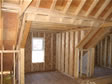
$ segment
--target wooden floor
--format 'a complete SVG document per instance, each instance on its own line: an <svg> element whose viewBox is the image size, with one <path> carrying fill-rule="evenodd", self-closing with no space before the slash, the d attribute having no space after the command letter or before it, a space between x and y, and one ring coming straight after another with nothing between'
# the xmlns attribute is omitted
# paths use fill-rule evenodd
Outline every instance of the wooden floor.
<svg viewBox="0 0 112 84"><path fill-rule="evenodd" d="M26 74L26 76L24 77L26 77L25 81L26 83L24 84L80 84L77 82L78 81L65 75L58 72L42 72L40 73L32 73Z"/></svg>

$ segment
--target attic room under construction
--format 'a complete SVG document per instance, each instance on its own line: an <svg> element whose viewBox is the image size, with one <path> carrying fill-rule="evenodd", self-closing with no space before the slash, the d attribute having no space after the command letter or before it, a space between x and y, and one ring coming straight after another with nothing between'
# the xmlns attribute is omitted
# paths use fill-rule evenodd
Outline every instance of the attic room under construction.
<svg viewBox="0 0 112 84"><path fill-rule="evenodd" d="M112 84L112 0L0 0L0 84Z"/></svg>

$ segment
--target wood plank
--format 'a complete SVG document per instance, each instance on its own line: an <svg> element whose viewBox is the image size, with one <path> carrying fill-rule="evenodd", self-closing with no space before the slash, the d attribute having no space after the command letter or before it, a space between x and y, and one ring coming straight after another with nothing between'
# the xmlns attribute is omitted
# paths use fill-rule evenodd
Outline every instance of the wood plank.
<svg viewBox="0 0 112 84"><path fill-rule="evenodd" d="M93 77L94 76L94 72L95 62L95 48L91 48L91 53L90 66L90 77Z"/></svg>
<svg viewBox="0 0 112 84"><path fill-rule="evenodd" d="M87 0L81 0L80 4L79 5L74 14L74 15L78 15L84 5L86 1Z"/></svg>
<svg viewBox="0 0 112 84"><path fill-rule="evenodd" d="M21 43L24 30L25 23L26 15L24 15L23 18L21 27L19 35L17 44L16 49L19 49L21 47Z"/></svg>
<svg viewBox="0 0 112 84"><path fill-rule="evenodd" d="M56 70L58 70L58 50L59 46L58 48L59 44L58 41L59 43L58 38L58 34L56 34Z"/></svg>
<svg viewBox="0 0 112 84"><path fill-rule="evenodd" d="M98 18L99 16L103 11L110 2L112 0L105 0L105 1L102 6L95 15L95 18Z"/></svg>
<svg viewBox="0 0 112 84"><path fill-rule="evenodd" d="M107 62L107 37L105 38L105 42L104 47L105 45L104 50L104 65L106 68Z"/></svg>
<svg viewBox="0 0 112 84"><path fill-rule="evenodd" d="M61 57L62 55L61 61L62 59L61 64L61 72L64 72L65 70L65 64L64 66L65 62L65 59L64 61L65 57L65 33L62 33L62 53Z"/></svg>
<svg viewBox="0 0 112 84"><path fill-rule="evenodd" d="M20 5L21 9L20 14L19 13L20 17L25 11L28 7L32 1L33 0L24 0L23 4Z"/></svg>
<svg viewBox="0 0 112 84"><path fill-rule="evenodd" d="M77 47L75 50L75 55L74 60L75 58L74 67L74 77L77 78L79 77L79 49Z"/></svg>
<svg viewBox="0 0 112 84"><path fill-rule="evenodd" d="M104 65L103 64L103 42L101 40L100 45L100 66Z"/></svg>
<svg viewBox="0 0 112 84"><path fill-rule="evenodd" d="M0 0L0 49L2 49L3 41L3 18L1 9L2 3Z"/></svg>
<svg viewBox="0 0 112 84"><path fill-rule="evenodd" d="M109 7L109 9L105 15L104 15L103 19L105 19L105 21L112 12L112 5L110 9Z"/></svg>
<svg viewBox="0 0 112 84"><path fill-rule="evenodd" d="M73 73L74 71L73 72L74 68L74 59L73 61L74 57L74 46L75 48L74 43L74 32L70 32L70 47L69 60L69 75L73 76L74 75Z"/></svg>
<svg viewBox="0 0 112 84"><path fill-rule="evenodd" d="M110 40L109 44L110 42L109 49L109 66L111 69L112 65L112 34L110 34L109 38L110 38L109 42Z"/></svg>
<svg viewBox="0 0 112 84"><path fill-rule="evenodd" d="M83 59L83 50L81 51L80 60L80 77L82 77L82 69L83 63L82 65L83 61L82 63Z"/></svg>
<svg viewBox="0 0 112 84"><path fill-rule="evenodd" d="M22 39L21 44L21 48L25 48L26 43L27 39L31 26L31 23L33 22L28 21L25 23L25 27Z"/></svg>
<svg viewBox="0 0 112 84"><path fill-rule="evenodd" d="M53 46L54 48L53 43L54 35L55 34L51 33L51 70L53 70L53 65L54 67L53 63L54 65L54 57L53 54L54 56L53 52L54 54Z"/></svg>
<svg viewBox="0 0 112 84"><path fill-rule="evenodd" d="M24 48L21 48L20 51L20 68L21 66L20 71L20 84L25 84L25 78L24 65Z"/></svg>
<svg viewBox="0 0 112 84"><path fill-rule="evenodd" d="M65 73L68 74L69 64L69 32L66 32L66 39L65 43L66 41L65 52Z"/></svg>
<svg viewBox="0 0 112 84"><path fill-rule="evenodd" d="M94 0L90 7L84 16L88 16L92 11L95 7L99 1L100 0Z"/></svg>
<svg viewBox="0 0 112 84"><path fill-rule="evenodd" d="M110 36L110 42L111 44L110 43L111 47L111 68L112 66L112 33Z"/></svg>
<svg viewBox="0 0 112 84"><path fill-rule="evenodd" d="M65 14L68 10L72 2L72 0L68 0L64 9L63 13Z"/></svg>
<svg viewBox="0 0 112 84"><path fill-rule="evenodd" d="M53 0L52 4L51 5L50 10L54 10L57 0Z"/></svg>

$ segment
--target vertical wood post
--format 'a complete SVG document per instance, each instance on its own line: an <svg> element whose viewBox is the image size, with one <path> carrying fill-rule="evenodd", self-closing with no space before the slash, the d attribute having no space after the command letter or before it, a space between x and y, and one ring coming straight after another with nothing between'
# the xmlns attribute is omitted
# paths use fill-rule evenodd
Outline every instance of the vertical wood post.
<svg viewBox="0 0 112 84"><path fill-rule="evenodd" d="M3 84L3 52L1 52L1 84Z"/></svg>
<svg viewBox="0 0 112 84"><path fill-rule="evenodd" d="M80 77L82 77L82 67L83 55L83 50L81 50L80 61Z"/></svg>
<svg viewBox="0 0 112 84"><path fill-rule="evenodd" d="M21 48L20 51L20 84L25 84L25 80L24 82L25 79L24 72L24 48Z"/></svg>
<svg viewBox="0 0 112 84"><path fill-rule="evenodd" d="M75 56L74 60L75 58L75 65L74 68L75 66L74 71L74 77L77 78L79 77L79 49L76 48Z"/></svg>
<svg viewBox="0 0 112 84"><path fill-rule="evenodd" d="M91 78L94 74L94 65L95 61L94 63L95 59L95 48L91 48L90 51L90 76Z"/></svg>

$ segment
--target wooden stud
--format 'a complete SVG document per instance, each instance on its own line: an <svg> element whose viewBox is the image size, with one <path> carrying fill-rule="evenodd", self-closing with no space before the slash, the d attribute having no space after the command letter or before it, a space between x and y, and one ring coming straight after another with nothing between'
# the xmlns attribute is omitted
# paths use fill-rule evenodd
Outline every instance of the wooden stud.
<svg viewBox="0 0 112 84"><path fill-rule="evenodd" d="M65 53L65 73L68 74L69 70L68 72L69 66L69 32L66 32L66 40Z"/></svg>
<svg viewBox="0 0 112 84"><path fill-rule="evenodd" d="M65 57L65 33L62 33L62 51L61 55L62 53L61 57L61 61L62 59L61 64L61 72L64 72L65 70L65 64L64 66L65 59L64 61Z"/></svg>
<svg viewBox="0 0 112 84"><path fill-rule="evenodd" d="M95 15L95 18L98 18L99 16L103 11L110 2L112 0L105 0L105 1L102 6Z"/></svg>
<svg viewBox="0 0 112 84"><path fill-rule="evenodd" d="M69 53L70 51L69 56L69 73L72 77L73 76L73 72L75 71L73 71L74 65L74 47L75 49L74 42L74 32L70 32L70 49Z"/></svg>
<svg viewBox="0 0 112 84"><path fill-rule="evenodd" d="M81 51L80 60L80 77L82 77L82 67L83 63L82 65L83 61L82 63L83 59L83 51Z"/></svg>
<svg viewBox="0 0 112 84"><path fill-rule="evenodd" d="M20 68L21 66L20 71L20 84L25 84L25 79L24 66L24 48L21 48L20 51Z"/></svg>
<svg viewBox="0 0 112 84"><path fill-rule="evenodd" d="M91 48L90 51L91 52L90 57L90 76L91 78L94 74L95 61L95 48Z"/></svg>
<svg viewBox="0 0 112 84"><path fill-rule="evenodd" d="M109 67L112 67L112 34L110 34L110 43L109 56L110 56L109 63Z"/></svg>
<svg viewBox="0 0 112 84"><path fill-rule="evenodd" d="M106 68L107 62L107 37L105 38L105 42L104 47L105 45L104 50L104 65Z"/></svg>
<svg viewBox="0 0 112 84"><path fill-rule="evenodd" d="M1 84L3 84L3 52L1 52Z"/></svg>
<svg viewBox="0 0 112 84"><path fill-rule="evenodd" d="M16 84L16 63L15 59L16 61L15 57L16 59L15 55L15 51L13 54L13 62L14 64L13 67L14 65L13 70L13 74L14 72L13 77L13 83ZM15 47L13 45L13 51Z"/></svg>
<svg viewBox="0 0 112 84"><path fill-rule="evenodd" d="M103 64L102 61L103 63L103 42L101 40L100 45L100 56L99 54L100 58L100 66L104 65Z"/></svg>
<svg viewBox="0 0 112 84"><path fill-rule="evenodd" d="M87 61L87 74L86 72L88 78L90 75L90 50L88 50L88 54Z"/></svg>
<svg viewBox="0 0 112 84"><path fill-rule="evenodd" d="M75 58L74 67L74 77L77 78L79 77L79 49L77 47L75 50L75 55L74 60Z"/></svg>

